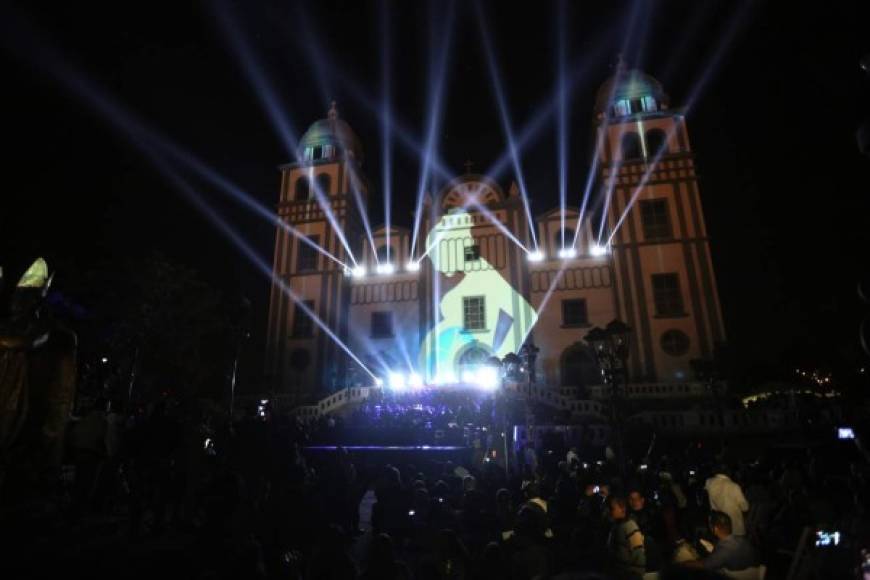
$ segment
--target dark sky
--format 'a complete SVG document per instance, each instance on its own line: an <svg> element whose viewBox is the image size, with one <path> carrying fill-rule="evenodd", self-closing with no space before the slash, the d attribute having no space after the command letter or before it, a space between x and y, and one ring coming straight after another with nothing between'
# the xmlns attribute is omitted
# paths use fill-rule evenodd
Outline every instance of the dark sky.
<svg viewBox="0 0 870 580"><path fill-rule="evenodd" d="M248 294L263 321L268 283L233 245L172 187L136 146L143 134L135 127L119 127L75 92L70 79L92 84L149 126L190 150L270 208L277 201L278 165L291 159L263 109L217 16L220 10L251 47L297 135L324 114L332 97L365 146L367 173L372 183L372 222L382 222L381 134L375 110L381 94L382 4L351 1L300 4L236 2L171 3L162 8L152 3L60 3L40 11L29 3L5 8L2 27L4 177L0 209L0 263L13 270L30 257L43 253L58 270L58 285L67 271L87 268L106 257L141 256L156 250L202 271L204 277L228 292ZM859 123L870 115L870 79L858 67L859 57L870 50L867 15L857 3L689 2L586 3L483 3L513 123L518 133L554 92L559 22L567 31L566 61L579 79L570 98L569 202L578 205L590 159L592 103L618 52L662 81L676 107L693 100L688 120L730 340L749 361L775 361L796 348L823 361L854 356L860 310L854 285L867 268L870 232L870 160L858 154L854 134ZM448 36L446 1L420 2L388 2L393 111L415 140L422 142L428 109L432 50L449 38L443 118L437 146L446 163L458 172L467 158L481 171L506 150L473 3L458 2ZM557 204L556 122L552 116L523 154L523 165L536 214ZM273 229L196 180L194 184L267 262L271 260ZM417 185L419 155L394 142L394 221L407 224ZM499 177L506 187L513 175Z"/></svg>

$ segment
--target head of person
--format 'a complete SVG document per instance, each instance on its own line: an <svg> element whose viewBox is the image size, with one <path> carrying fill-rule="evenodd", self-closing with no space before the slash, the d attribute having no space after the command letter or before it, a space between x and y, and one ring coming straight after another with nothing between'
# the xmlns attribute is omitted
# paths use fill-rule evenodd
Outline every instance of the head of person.
<svg viewBox="0 0 870 580"><path fill-rule="evenodd" d="M713 510L708 517L708 524L711 531L719 540L726 538L732 534L732 522L730 516L723 512Z"/></svg>
<svg viewBox="0 0 870 580"><path fill-rule="evenodd" d="M606 498L610 496L610 488L609 484L603 483L599 485L599 494L604 498Z"/></svg>
<svg viewBox="0 0 870 580"><path fill-rule="evenodd" d="M635 489L629 492L628 498L628 502L630 507L632 511L643 511L645 504L645 497L641 491L637 489Z"/></svg>
<svg viewBox="0 0 870 580"><path fill-rule="evenodd" d="M628 508L626 499L620 496L610 496L608 499L608 505L611 518L615 521L624 520L627 516L627 510Z"/></svg>

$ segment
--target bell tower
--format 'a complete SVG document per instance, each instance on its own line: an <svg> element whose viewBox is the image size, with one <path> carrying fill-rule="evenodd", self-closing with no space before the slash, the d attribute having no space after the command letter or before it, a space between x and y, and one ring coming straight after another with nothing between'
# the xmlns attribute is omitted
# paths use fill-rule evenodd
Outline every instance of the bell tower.
<svg viewBox="0 0 870 580"><path fill-rule="evenodd" d="M614 295L617 317L631 326L635 335L629 360L631 382L682 382L692 380L691 359L711 358L715 346L725 341L725 334L694 162L683 111L669 108L669 98L657 80L636 69L628 69L620 62L614 75L599 90L595 106L596 140L600 162L598 180L606 202L608 231L613 257Z"/></svg>
<svg viewBox="0 0 870 580"><path fill-rule="evenodd" d="M281 223L276 229L272 277L284 283L272 282L267 335L266 370L276 394L292 395L297 403L322 396L337 387L346 367L346 355L323 327L330 329L340 341L347 342L349 285L346 279L345 265L353 266L354 260L349 251L359 256L359 248L353 246L361 237L360 219L354 200L354 190L366 201L367 185L361 171L363 152L358 138L348 124L341 119L333 101L326 118L313 123L298 142L297 161L280 167L281 181L278 214Z"/></svg>

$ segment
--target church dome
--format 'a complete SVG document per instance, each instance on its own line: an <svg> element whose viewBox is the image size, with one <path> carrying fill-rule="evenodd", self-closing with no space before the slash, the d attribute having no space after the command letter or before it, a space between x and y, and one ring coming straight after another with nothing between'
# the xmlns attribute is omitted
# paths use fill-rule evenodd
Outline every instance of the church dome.
<svg viewBox="0 0 870 580"><path fill-rule="evenodd" d="M326 118L314 122L303 135L299 142L300 156L306 161L312 161L324 159L333 159L343 153L361 163L363 159L363 150L359 139L352 129L343 119L339 118L335 102L333 102Z"/></svg>
<svg viewBox="0 0 870 580"><path fill-rule="evenodd" d="M652 112L669 108L669 98L662 86L655 78L638 69L628 69L620 62L614 75L609 78L598 90L594 110L597 119L607 114L616 117L625 116L641 112Z"/></svg>

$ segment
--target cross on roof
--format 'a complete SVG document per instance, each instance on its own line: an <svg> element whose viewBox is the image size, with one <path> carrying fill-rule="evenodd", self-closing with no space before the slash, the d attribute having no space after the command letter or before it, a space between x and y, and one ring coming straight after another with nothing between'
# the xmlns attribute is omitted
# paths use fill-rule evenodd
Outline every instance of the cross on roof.
<svg viewBox="0 0 870 580"><path fill-rule="evenodd" d="M467 160L464 164L466 174L470 174L473 164L474 163L469 160Z"/></svg>

